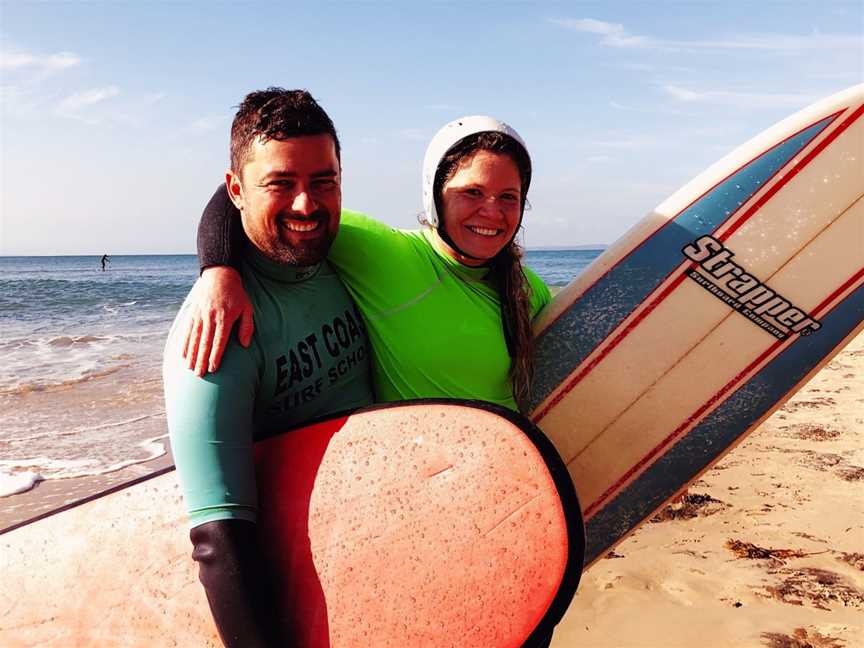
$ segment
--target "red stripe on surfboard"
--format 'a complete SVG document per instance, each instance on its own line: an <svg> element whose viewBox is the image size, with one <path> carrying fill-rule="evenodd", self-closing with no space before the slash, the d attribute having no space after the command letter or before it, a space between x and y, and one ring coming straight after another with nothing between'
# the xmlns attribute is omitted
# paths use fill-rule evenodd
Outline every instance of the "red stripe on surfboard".
<svg viewBox="0 0 864 648"><path fill-rule="evenodd" d="M658 232L670 225L683 213L720 185L769 151L778 147L821 121L828 119L832 120L814 139L830 128L836 118L848 109L847 107L813 122L778 142L741 165L710 187L671 217L645 235L643 239L632 246L630 250L591 283L585 287L581 294L586 293L624 261L625 258L637 250ZM550 327L563 316L567 309L560 313L545 326L544 331ZM769 184L783 168L781 168L767 180L765 187ZM738 212L731 213L724 223L733 219ZM843 129L848 128L849 124L843 123ZM863 103L856 112L860 112L864 105ZM723 225L722 222L717 229Z"/></svg>
<svg viewBox="0 0 864 648"><path fill-rule="evenodd" d="M688 271L697 265L693 262L685 261L668 275L663 283L680 273L662 292L621 331L602 349L600 353L572 378L566 384L541 411L532 416L532 421L537 424L598 364L626 337L645 316L656 308L682 281ZM724 224L733 220L740 213L741 217L717 238L724 240L748 220L772 197L814 159L821 152L864 113L864 103L844 120L786 173L783 177L766 191L746 212L736 212L716 228L712 233L716 233ZM650 234L630 251L638 249L646 240L671 223L683 212L723 182L765 153L765 151L731 173ZM823 120L817 120L771 147L773 149ZM786 166L777 170L766 183L767 187ZM848 108L844 109L826 117L835 119ZM597 282L619 264L617 263L599 277ZM554 324L556 318L546 328ZM590 289L592 283L583 293Z"/></svg>
<svg viewBox="0 0 864 648"><path fill-rule="evenodd" d="M864 103L834 130L827 134L824 139L811 149L800 162L794 166L783 180L771 187L750 207L740 220L734 223L718 237L722 241L727 239L732 234L784 186L802 170L820 153L835 140L864 113Z"/></svg>
<svg viewBox="0 0 864 648"><path fill-rule="evenodd" d="M680 285L687 275L683 274L676 278L642 310L615 336L601 352L579 371L563 389L557 393L553 399L536 415L532 419L535 424L539 423L568 393L595 367L637 326L673 291ZM687 261L690 266L695 267L695 263Z"/></svg>
<svg viewBox="0 0 864 648"><path fill-rule="evenodd" d="M862 267L846 282L841 287L836 290L827 298L816 307L813 312L817 313L817 317L822 317L833 309L834 305L832 302L845 292L856 287L856 284L864 278L864 267ZM821 313L822 309L826 309L825 313ZM827 308L829 304L832 308Z"/></svg>
<svg viewBox="0 0 864 648"><path fill-rule="evenodd" d="M768 358L780 351L780 347L787 347L800 337L796 335L775 343L764 352L753 362L719 390L705 403L692 414L674 431L650 451L597 499L586 508L583 514L586 521L607 501L625 486L635 476L646 468L653 458L674 441L684 436L683 432L699 423L709 411L746 376L757 370L761 371L764 367L760 367ZM814 316L821 317L828 313L834 306L833 302L845 292L857 286L864 278L864 268L861 268L813 310Z"/></svg>
<svg viewBox="0 0 864 648"><path fill-rule="evenodd" d="M858 285L860 285L862 276L864 276L864 268L863 268L854 274L837 289L821 302L813 307L812 312L814 313L814 317L816 313L821 313L827 306L831 305L831 308L833 308L833 301L839 299L841 302L845 297L844 293L847 293L857 289ZM861 200L861 196L848 207L848 208L844 210L830 223L821 231L815 236L813 240L819 236L823 232L831 226L836 220L840 218L860 200ZM758 366L759 359L756 360L756 365L752 364L746 369L745 369L743 373L746 374L750 371L754 375L763 369L764 366ZM796 338L793 336L791 336L785 340L780 343L787 346L791 345L791 343ZM568 460L568 465L574 461L579 455L581 452L571 459ZM695 425L691 416L686 422L685 420L685 427L689 422ZM695 422L698 423L704 417L698 417L700 418ZM693 416L698 416L700 411L697 411ZM707 415L707 411L703 411L703 415ZM741 373L735 378L740 379ZM779 270L787 264L783 264ZM727 317L732 316L731 312ZM683 429L679 426L678 430ZM791 262L791 257L790 260L785 263ZM802 250L806 249L806 245ZM769 354L772 349L769 349ZM627 478L625 475L625 482Z"/></svg>

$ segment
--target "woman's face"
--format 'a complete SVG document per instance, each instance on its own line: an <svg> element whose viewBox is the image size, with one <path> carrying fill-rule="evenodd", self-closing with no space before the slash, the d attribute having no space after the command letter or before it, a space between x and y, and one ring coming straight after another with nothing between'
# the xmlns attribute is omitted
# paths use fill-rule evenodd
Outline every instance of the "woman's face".
<svg viewBox="0 0 864 648"><path fill-rule="evenodd" d="M454 175L444 185L442 191L442 215L444 228L457 250L447 247L452 257L466 265L481 265L496 255L513 237L519 225L521 213L521 182L518 169L514 161L507 155L481 150L462 161Z"/></svg>

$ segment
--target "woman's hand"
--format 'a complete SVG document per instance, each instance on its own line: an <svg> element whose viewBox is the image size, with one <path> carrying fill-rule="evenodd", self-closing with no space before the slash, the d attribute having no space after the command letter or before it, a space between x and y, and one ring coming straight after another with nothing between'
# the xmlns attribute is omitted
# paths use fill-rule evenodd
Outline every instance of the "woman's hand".
<svg viewBox="0 0 864 648"><path fill-rule="evenodd" d="M194 289L183 349L183 355L189 368L194 370L198 377L217 370L234 324L240 318L238 338L241 345L248 348L254 329L252 305L243 287L239 273L236 269L225 266L213 266L204 270Z"/></svg>

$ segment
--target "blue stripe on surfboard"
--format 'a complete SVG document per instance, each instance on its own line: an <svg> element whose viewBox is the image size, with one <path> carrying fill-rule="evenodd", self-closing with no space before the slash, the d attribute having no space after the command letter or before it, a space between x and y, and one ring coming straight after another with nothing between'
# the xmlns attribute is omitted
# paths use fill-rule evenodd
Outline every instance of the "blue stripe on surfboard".
<svg viewBox="0 0 864 648"><path fill-rule="evenodd" d="M684 259L681 251L684 246L701 236L714 231L757 192L781 168L803 149L837 117L832 115L764 153L714 188L648 239L598 281L538 337L535 358L536 370L529 410L533 410L557 388L567 377L647 296L651 294Z"/></svg>
<svg viewBox="0 0 864 648"><path fill-rule="evenodd" d="M586 525L587 542L586 563L596 558L699 473L797 384L850 333L864 320L864 284L852 293L821 320L823 328L806 337L800 337L758 373L738 389L722 404L672 447L647 470L591 518Z"/></svg>

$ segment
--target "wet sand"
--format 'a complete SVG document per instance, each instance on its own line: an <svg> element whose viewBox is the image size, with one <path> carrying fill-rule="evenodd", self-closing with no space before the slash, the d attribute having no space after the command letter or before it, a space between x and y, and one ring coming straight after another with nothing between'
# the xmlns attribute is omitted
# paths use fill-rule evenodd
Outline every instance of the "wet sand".
<svg viewBox="0 0 864 648"><path fill-rule="evenodd" d="M156 472L174 464L169 451L167 454L147 462L126 467L120 470L102 475L76 478L49 480L39 482L29 491L0 499L0 532L14 526L21 524L50 512L55 512L65 506L89 497L118 485L124 484Z"/></svg>
<svg viewBox="0 0 864 648"><path fill-rule="evenodd" d="M102 474L78 477L52 478L37 482L31 490L0 498L0 531L108 488L148 475L172 463L166 435L162 382L158 367L151 364L123 367L106 375L45 389L0 395L0 420L13 421L18 429L31 428L35 440L12 443L0 439L3 459L43 457L59 461L95 459L100 470L134 461L140 462ZM69 468L73 475L92 467Z"/></svg>

